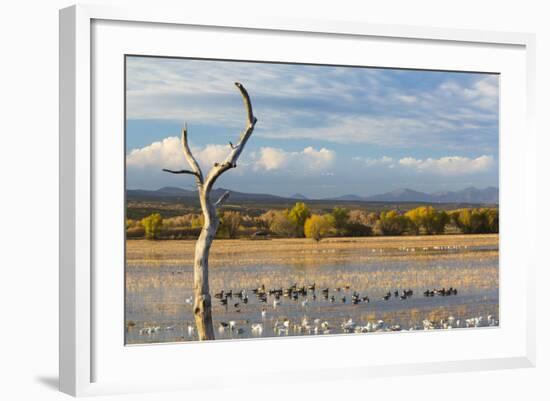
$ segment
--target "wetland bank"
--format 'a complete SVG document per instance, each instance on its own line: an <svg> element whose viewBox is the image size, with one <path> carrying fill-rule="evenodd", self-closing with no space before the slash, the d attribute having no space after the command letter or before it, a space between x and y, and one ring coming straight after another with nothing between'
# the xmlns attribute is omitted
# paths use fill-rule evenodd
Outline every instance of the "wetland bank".
<svg viewBox="0 0 550 401"><path fill-rule="evenodd" d="M475 235L443 235L423 236L326 238L319 242L298 238L259 240L242 239L213 241L210 258L210 285L213 296L213 317L217 339L348 333L388 330L407 330L498 325L499 307L498 234ZM156 241L128 240L126 272L126 340L128 344L185 341L196 340L193 315L193 256L195 240ZM296 297L276 294L279 289L307 287ZM428 296L425 291L455 288L456 294ZM232 294L225 304L213 295L223 292ZM265 302L254 292L263 286L267 292ZM403 298L403 291L412 291L412 295ZM359 302L354 303L354 293L358 295Z"/></svg>

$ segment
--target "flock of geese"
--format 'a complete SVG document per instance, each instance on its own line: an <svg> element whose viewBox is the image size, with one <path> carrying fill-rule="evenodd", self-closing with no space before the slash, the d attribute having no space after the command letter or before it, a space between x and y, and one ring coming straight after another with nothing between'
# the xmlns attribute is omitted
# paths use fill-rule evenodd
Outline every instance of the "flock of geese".
<svg viewBox="0 0 550 401"><path fill-rule="evenodd" d="M241 313L241 308L250 302L250 297L255 298L261 306L261 321L251 322L247 320L237 320L222 321L218 323L218 331L224 338L238 336L248 332L255 336L262 336L271 323L274 336L293 335L344 333L365 333L385 331L418 330L446 329L468 327L498 326L498 321L492 315L475 317L462 321L451 316L446 319L435 321L426 319L419 325L415 325L405 328L398 324L389 325L382 320L371 321L361 324L350 318L345 319L342 323L332 322L318 318L312 319L306 316L293 321L286 317L276 316L267 321L268 305L272 303L274 311L282 304L284 299L298 303L305 308L312 301L319 300L333 303L337 302L347 304L367 304L371 302L369 296L350 289L349 285L333 288L332 292L328 287L318 288L315 283L300 286L295 283L288 287L273 288L269 289L263 284L259 287L248 291L244 289L239 290L223 289L213 295L227 310L230 306L233 312ZM413 289L387 291L380 299L381 303L393 299L406 300L414 296ZM421 294L425 297L446 296L458 295L458 291L455 287L428 289ZM175 331L175 326L152 326L139 329L139 335L151 335L167 331ZM192 339L195 335L195 327L191 324L187 324L187 335L184 339ZM185 299L185 304L192 304L194 300L190 297Z"/></svg>
<svg viewBox="0 0 550 401"><path fill-rule="evenodd" d="M307 285L299 286L295 283L288 287L283 287L267 289L264 284L250 291L256 298L259 304L265 304L261 313L265 315L267 305L270 304L275 308L283 304L283 299L286 298L293 301L300 301L302 307L307 307L311 301L322 300L330 302L349 303L356 305L362 303L370 303L370 299L368 295L354 291L350 294L350 286L337 287L333 289L332 294L328 287L318 289L315 283ZM214 297L219 300L219 303L227 308L233 307L235 312L240 313L243 306L249 303L249 294L246 289L234 291L233 289L223 290L214 294ZM386 302L392 298L397 298L405 300L413 296L413 289L411 289L389 291L380 298ZM423 292L424 297L458 295L458 290L450 286L449 288L429 289ZM185 303L192 303L192 299L187 299Z"/></svg>

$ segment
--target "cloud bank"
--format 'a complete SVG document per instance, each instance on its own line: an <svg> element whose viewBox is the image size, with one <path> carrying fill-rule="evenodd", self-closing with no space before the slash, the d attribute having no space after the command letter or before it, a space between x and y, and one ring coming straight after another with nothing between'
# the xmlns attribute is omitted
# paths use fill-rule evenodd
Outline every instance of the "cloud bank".
<svg viewBox="0 0 550 401"><path fill-rule="evenodd" d="M287 151L280 148L270 147L262 147L256 152L250 152L249 156L244 156L240 165L246 168L251 167L256 171L320 171L324 171L332 165L335 159L334 151L324 148L316 149L309 145L300 151ZM183 168L187 163L182 152L182 144L180 139L176 137L167 137L161 141L155 142L142 148L131 150L126 157L127 168L160 170L164 168L174 169ZM202 168L206 169L215 163L223 161L231 151L227 145L209 144L203 147L193 147L192 151Z"/></svg>
<svg viewBox="0 0 550 401"><path fill-rule="evenodd" d="M308 146L299 151L290 151L279 148L264 146L244 157L240 165L245 168L251 168L257 172L314 172L325 173L332 168L342 169L348 166L351 173L357 173L357 165L341 159L338 166L336 151L325 148L316 149L312 146ZM495 162L492 155L482 155L475 158L460 156L448 156L437 158L429 158L421 159L408 156L397 160L389 156L383 156L376 158L356 156L352 158L351 162L359 163L359 168L381 167L393 169L401 168L419 173L453 176L480 173L488 171L493 167ZM182 152L182 144L180 139L176 137L167 137L161 141L155 142L142 148L132 150L126 157L127 167L132 168L160 170L164 168L176 169L185 167L187 163ZM228 145L209 144L203 147L196 147L191 150L201 165L205 169L217 162L222 162L230 152Z"/></svg>

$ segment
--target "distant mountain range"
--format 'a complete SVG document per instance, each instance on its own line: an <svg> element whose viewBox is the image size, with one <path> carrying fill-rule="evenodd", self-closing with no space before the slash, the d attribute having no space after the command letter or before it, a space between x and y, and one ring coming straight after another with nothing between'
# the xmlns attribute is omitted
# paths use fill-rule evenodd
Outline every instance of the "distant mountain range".
<svg viewBox="0 0 550 401"><path fill-rule="evenodd" d="M435 192L430 194L409 189L401 189L377 195L370 196L362 199L369 201L398 202L418 202L441 203L470 203L499 204L499 192L498 188L492 187L488 187L484 189L480 189L473 187L469 187L462 190L456 191Z"/></svg>
<svg viewBox="0 0 550 401"><path fill-rule="evenodd" d="M348 194L331 198L317 199L310 199L300 193L285 197L268 194L247 193L231 191L231 201L248 203L255 202L290 202L295 200L361 202L389 202L452 203L493 204L499 204L499 188L491 187L480 189L473 187L469 187L459 191L449 191L430 193L421 192L405 188L381 194L364 197L353 194ZM197 200L197 191L174 187L164 187L157 190L126 190L127 200L156 200L171 201L181 199ZM227 189L217 188L212 191L211 198L216 199L224 193Z"/></svg>

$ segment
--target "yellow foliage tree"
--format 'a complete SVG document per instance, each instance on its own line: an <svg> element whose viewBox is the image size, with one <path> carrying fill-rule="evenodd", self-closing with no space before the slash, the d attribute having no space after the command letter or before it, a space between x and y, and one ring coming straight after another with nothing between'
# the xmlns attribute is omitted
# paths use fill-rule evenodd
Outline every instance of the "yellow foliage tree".
<svg viewBox="0 0 550 401"><path fill-rule="evenodd" d="M142 219L141 223L145 230L145 235L147 239L158 239L161 231L163 221L162 216L158 213L154 213Z"/></svg>
<svg viewBox="0 0 550 401"><path fill-rule="evenodd" d="M331 227L329 222L326 217L318 215L312 215L305 221L304 228L304 233L306 238L311 238L317 242L321 240L329 231Z"/></svg>

